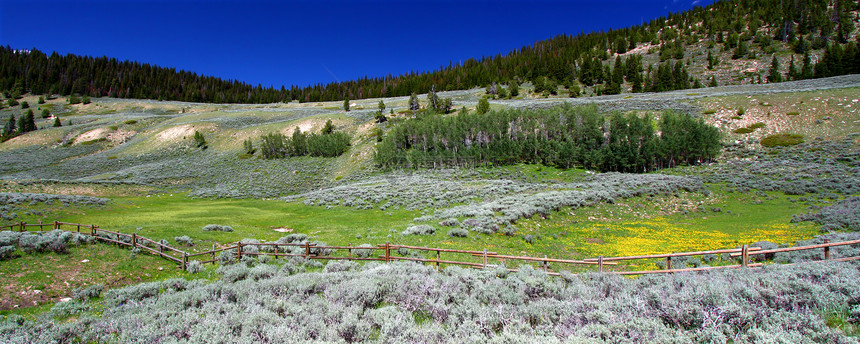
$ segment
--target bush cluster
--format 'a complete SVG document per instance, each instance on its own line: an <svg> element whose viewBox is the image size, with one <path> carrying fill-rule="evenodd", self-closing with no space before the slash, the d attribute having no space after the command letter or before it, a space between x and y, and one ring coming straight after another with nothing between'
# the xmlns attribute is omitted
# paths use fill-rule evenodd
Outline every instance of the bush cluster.
<svg viewBox="0 0 860 344"><path fill-rule="evenodd" d="M24 232L4 231L0 232L0 260L11 258L17 248L26 253L42 253L51 252L63 254L68 253L68 247L71 245L80 245L94 242L92 237L78 233L68 232L60 230L54 230L47 232Z"/></svg>
<svg viewBox="0 0 860 344"><path fill-rule="evenodd" d="M822 226L821 230L825 232L840 230L860 231L860 197L853 197L838 202L832 205L821 208L817 213L813 213L796 215L792 218L792 222L808 221L812 221Z"/></svg>
<svg viewBox="0 0 860 344"><path fill-rule="evenodd" d="M222 225L210 224L205 226L201 229L204 231L215 231L232 232L234 231L232 227L230 226Z"/></svg>
<svg viewBox="0 0 860 344"><path fill-rule="evenodd" d="M296 259L279 266L238 264L221 268L222 280L214 282L175 279L110 290L104 294L102 315L87 314L87 303L64 303L49 314L32 321L15 318L0 321L0 341L11 343L48 342L137 342L142 338L150 342L419 342L450 343L523 342L561 343L566 342L651 342L658 343L723 342L747 343L762 342L855 343L843 331L829 327L820 314L825 310L844 310L850 319L859 294L856 285L860 273L852 263L815 264L804 266L771 266L759 269L640 277L632 279L612 275L563 273L559 278L551 278L543 272L524 265L516 272L508 272L504 266L483 270L449 267L438 273L434 267L404 262L386 264L370 263L360 266L352 262L333 262L320 272L298 273L306 263ZM79 314L78 321L54 321L50 316Z"/></svg>

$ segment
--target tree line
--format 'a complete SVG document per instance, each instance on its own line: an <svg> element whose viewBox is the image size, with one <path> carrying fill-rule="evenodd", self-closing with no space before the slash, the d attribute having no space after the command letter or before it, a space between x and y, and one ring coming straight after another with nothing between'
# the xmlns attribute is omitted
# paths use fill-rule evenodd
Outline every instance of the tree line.
<svg viewBox="0 0 860 344"><path fill-rule="evenodd" d="M721 147L719 130L705 123L703 119L688 115L664 112L656 120L650 115L643 115L615 113L607 117L599 114L596 106L576 107L567 104L562 106L543 110L515 110L492 111L486 114L461 114L457 116L436 116L420 117L400 124L387 134L377 148L374 158L375 163L382 168L465 165L489 163L500 165L531 163L566 168L579 167L596 170L640 173L681 164L695 164L710 161L718 155Z"/></svg>
<svg viewBox="0 0 860 344"><path fill-rule="evenodd" d="M262 135L259 141L259 151L262 157L266 159L271 159L301 156L334 157L339 156L348 151L350 144L350 136L342 132L335 132L333 125L329 119L319 134L302 132L297 126L290 137L278 132ZM245 154L253 155L257 150L250 139L243 142Z"/></svg>
<svg viewBox="0 0 860 344"><path fill-rule="evenodd" d="M637 72L631 73L629 64L625 76L634 93L642 88L651 91L695 87L696 80L676 81L671 88L654 80L662 68L675 70L677 64L663 66L663 62L685 59L685 46L706 38L736 52L734 58L744 58L752 42L768 48L774 39L792 45L796 51L846 44L855 27L853 11L860 10L860 2L849 0L742 0L724 1L655 19L643 24L621 29L571 35L561 35L501 54L451 63L432 72L416 72L378 77L365 77L349 81L277 89L201 75L191 72L104 57L46 54L34 49L25 53L6 47L0 48L0 89L43 94L81 95L226 103L269 103L295 100L306 102L404 96L434 88L440 91L465 89L499 83L548 81L573 88L576 80L588 86L599 85L602 92L613 93L620 88L616 74L604 73L613 54L623 54L643 43L659 46L661 64L653 66L636 66ZM650 88L643 85L650 79L641 75L644 69L653 69Z"/></svg>

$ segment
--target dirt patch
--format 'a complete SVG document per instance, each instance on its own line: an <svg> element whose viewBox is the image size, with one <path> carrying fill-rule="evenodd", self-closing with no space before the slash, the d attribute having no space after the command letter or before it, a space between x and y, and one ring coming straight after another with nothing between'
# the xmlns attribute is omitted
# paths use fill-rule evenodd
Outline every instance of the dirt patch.
<svg viewBox="0 0 860 344"><path fill-rule="evenodd" d="M83 133L75 138L75 143L79 143L96 140L108 137L107 136L108 129L102 128L97 128L99 129L94 129Z"/></svg>
<svg viewBox="0 0 860 344"><path fill-rule="evenodd" d="M164 142L171 142L181 140L185 138L191 137L196 129L194 126L185 124L187 125L183 125L167 129L159 133L157 137L159 141Z"/></svg>
<svg viewBox="0 0 860 344"><path fill-rule="evenodd" d="M586 242L592 244L605 244L605 243L602 239L596 238L589 238L585 239Z"/></svg>

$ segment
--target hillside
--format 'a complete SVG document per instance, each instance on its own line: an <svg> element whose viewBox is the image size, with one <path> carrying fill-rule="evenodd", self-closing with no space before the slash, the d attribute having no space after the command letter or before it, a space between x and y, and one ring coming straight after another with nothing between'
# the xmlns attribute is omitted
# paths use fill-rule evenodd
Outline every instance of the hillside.
<svg viewBox="0 0 860 344"><path fill-rule="evenodd" d="M604 32L595 32L573 36L564 34L499 55L465 60L431 72L379 77L368 76L357 80L307 86L295 85L278 89L251 85L235 80L225 80L138 62L101 57L49 54L36 50L16 50L0 46L0 89L7 95L34 94L87 95L95 97L139 98L214 103L241 103L308 102L405 96L434 88L447 91L528 82L538 85L538 97L560 96L564 97L695 88L705 85L729 85L776 82L859 73L860 50L856 45L860 8L855 0L802 0L787 3L775 0L724 1L655 19L641 25Z"/></svg>

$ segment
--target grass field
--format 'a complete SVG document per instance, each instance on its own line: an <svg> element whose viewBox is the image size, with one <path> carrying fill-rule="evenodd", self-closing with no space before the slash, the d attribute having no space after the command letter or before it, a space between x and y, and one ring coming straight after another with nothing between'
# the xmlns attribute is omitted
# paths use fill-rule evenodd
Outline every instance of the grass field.
<svg viewBox="0 0 860 344"><path fill-rule="evenodd" d="M588 208L555 212L544 218L538 216L518 222L516 235L508 236L501 234L483 235L472 232L465 239L447 236L448 227L439 227L434 235L421 236L400 234L422 212L402 210L361 210L348 207L325 208L305 205L300 202L288 203L276 200L247 200L193 199L181 194L168 194L149 197L118 197L106 206L87 209L57 208L51 213L64 221L96 224L105 229L142 235L155 240L166 239L172 243L175 236L188 235L198 243L191 251L207 250L214 244L225 244L245 238L273 241L289 233L306 233L314 239L335 245L388 242L411 245L478 250L487 249L501 253L574 258L632 255L729 248L764 240L780 243L789 243L814 236L818 231L815 225L807 222L791 224L791 215L807 211L804 203L788 201L798 197L770 194L766 197L724 191L720 186L712 186L710 196L686 192L676 196L636 197ZM200 229L207 224L230 225L235 232L207 232Z"/></svg>
<svg viewBox="0 0 860 344"><path fill-rule="evenodd" d="M69 254L46 253L42 254L28 254L18 251L19 257L3 262L0 266L0 284L3 288L0 292L0 314L26 314L30 312L37 314L45 310L44 307L30 308L45 304L52 304L62 298L72 296L73 289L98 284L104 285L106 289L176 277L188 276L189 274L179 269L177 265L161 258L143 254L132 255L130 250L109 245L97 243L69 248Z"/></svg>

